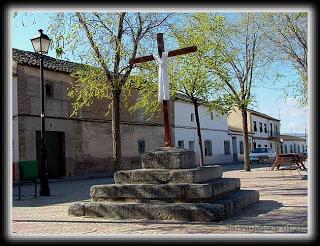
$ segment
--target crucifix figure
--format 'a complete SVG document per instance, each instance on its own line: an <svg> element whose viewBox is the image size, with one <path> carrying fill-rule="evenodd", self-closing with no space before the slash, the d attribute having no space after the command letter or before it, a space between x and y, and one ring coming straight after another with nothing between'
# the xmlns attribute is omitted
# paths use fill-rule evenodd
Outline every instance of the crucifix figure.
<svg viewBox="0 0 320 246"><path fill-rule="evenodd" d="M169 80L168 76L167 67L167 59L170 57L191 53L197 51L197 47L193 46L175 50L167 52L165 52L164 48L163 33L158 33L157 36L158 52L159 56L152 55L140 57L138 58L130 59L129 64L134 64L146 62L150 61L155 60L159 66L158 100L163 103L163 112L165 133L164 138L164 147L171 147L173 146L171 138L171 129L169 109L170 103Z"/></svg>

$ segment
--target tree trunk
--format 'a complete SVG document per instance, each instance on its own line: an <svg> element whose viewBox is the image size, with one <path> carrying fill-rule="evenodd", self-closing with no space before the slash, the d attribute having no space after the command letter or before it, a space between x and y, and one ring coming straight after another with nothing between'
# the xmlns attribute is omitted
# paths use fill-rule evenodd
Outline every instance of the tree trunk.
<svg viewBox="0 0 320 246"><path fill-rule="evenodd" d="M121 166L121 145L120 124L120 99L121 91L118 89L114 89L112 92L112 131L113 151L114 171L119 171Z"/></svg>
<svg viewBox="0 0 320 246"><path fill-rule="evenodd" d="M250 167L249 152L249 147L248 130L247 113L248 112L244 109L241 109L242 115L243 134L244 152L243 156L244 162L244 170L246 171L250 171Z"/></svg>
<svg viewBox="0 0 320 246"><path fill-rule="evenodd" d="M200 123L198 110L198 106L199 106L196 100L193 100L195 116L196 120L197 129L198 139L200 150L200 166L204 166L203 149L201 133Z"/></svg>

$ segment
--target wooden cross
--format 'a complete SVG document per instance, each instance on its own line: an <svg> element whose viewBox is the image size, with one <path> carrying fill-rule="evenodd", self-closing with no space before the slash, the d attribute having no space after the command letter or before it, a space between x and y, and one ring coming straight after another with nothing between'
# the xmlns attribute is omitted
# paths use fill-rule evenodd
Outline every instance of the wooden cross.
<svg viewBox="0 0 320 246"><path fill-rule="evenodd" d="M163 100L163 108L164 126L165 130L164 143L164 147L172 147L173 145L172 143L171 132L170 116L169 111L169 100ZM168 52L168 57L170 57L191 53L197 51L197 47L195 46L190 46L192 47L188 47L171 51ZM158 33L157 35L158 53L160 58L162 57L162 53L166 50L164 48L163 33ZM154 60L153 54L148 56L145 56L137 58L131 59L129 60L129 64L134 64L146 62Z"/></svg>

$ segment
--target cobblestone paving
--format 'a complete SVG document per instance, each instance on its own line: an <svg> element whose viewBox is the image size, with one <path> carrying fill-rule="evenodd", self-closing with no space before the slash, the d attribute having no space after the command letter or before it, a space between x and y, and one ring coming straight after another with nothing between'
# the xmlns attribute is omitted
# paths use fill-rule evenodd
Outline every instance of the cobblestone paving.
<svg viewBox="0 0 320 246"><path fill-rule="evenodd" d="M13 239L25 236L35 237L67 237L71 236L98 237L121 235L159 236L164 235L180 235L185 234L189 237L196 234L207 236L221 234L235 234L239 235L255 233L263 234L286 233L302 233L302 236L307 235L308 199L308 180L305 172L300 176L297 170L278 170L270 171L268 166L254 166L250 172L241 171L242 165L235 165L225 166L223 177L240 177L242 189L255 189L260 191L260 201L225 221L209 223L165 221L149 221L141 220L137 221L115 220L110 220L99 218L93 218L69 216L67 212L70 204L76 201L90 199L89 190L92 185L113 183L113 178L105 178L78 180L50 183L51 196L34 198L32 196L22 197L20 201L14 195L11 213L11 233ZM23 186L23 195L32 194L33 186ZM13 192L17 195L17 187L13 187Z"/></svg>

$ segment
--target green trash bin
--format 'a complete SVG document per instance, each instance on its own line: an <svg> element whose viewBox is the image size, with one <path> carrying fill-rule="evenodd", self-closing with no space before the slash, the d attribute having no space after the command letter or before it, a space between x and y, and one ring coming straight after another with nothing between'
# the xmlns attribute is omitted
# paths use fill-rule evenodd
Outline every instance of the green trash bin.
<svg viewBox="0 0 320 246"><path fill-rule="evenodd" d="M19 201L21 198L21 185L25 184L23 183L33 182L35 185L35 192L34 196L37 197L36 192L37 194L37 188L38 168L38 162L37 160L34 160L30 161L20 161L18 162L20 177L18 184L19 186Z"/></svg>
<svg viewBox="0 0 320 246"><path fill-rule="evenodd" d="M27 181L36 179L38 175L38 162L37 160L33 160L31 161L19 161L20 181Z"/></svg>

